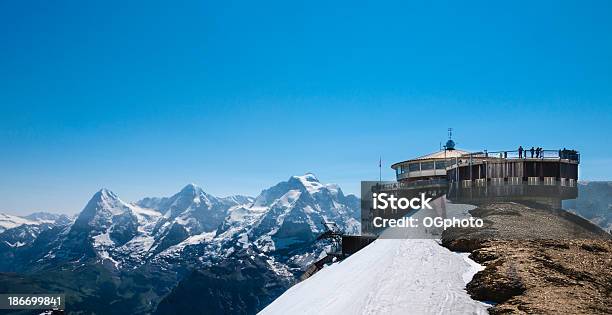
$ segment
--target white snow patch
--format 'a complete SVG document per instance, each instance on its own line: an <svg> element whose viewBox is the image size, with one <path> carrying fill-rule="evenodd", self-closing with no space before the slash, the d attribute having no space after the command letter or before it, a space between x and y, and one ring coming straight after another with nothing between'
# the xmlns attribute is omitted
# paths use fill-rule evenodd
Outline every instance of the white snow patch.
<svg viewBox="0 0 612 315"><path fill-rule="evenodd" d="M107 231L107 233L100 234L96 236L93 237L94 243L94 247L105 246L114 246L114 242L110 239L110 236Z"/></svg>
<svg viewBox="0 0 612 315"><path fill-rule="evenodd" d="M105 251L99 251L98 254L102 262L107 260L111 262L116 269L118 269L120 265L120 263L115 260Z"/></svg>
<svg viewBox="0 0 612 315"><path fill-rule="evenodd" d="M7 241L5 241L5 245L6 244L10 247L20 247L25 245L26 243L18 241L13 244Z"/></svg>
<svg viewBox="0 0 612 315"><path fill-rule="evenodd" d="M191 236L186 239L178 244L172 246L164 250L160 255L163 256L172 256L181 251L186 247L190 245L194 245L202 243L209 241L213 239L216 233L216 230L211 232L207 232L196 235Z"/></svg>
<svg viewBox="0 0 612 315"><path fill-rule="evenodd" d="M294 202L298 199L301 194L301 191L297 190L290 190L286 193L276 201L275 201L274 205L279 205L284 207L288 207Z"/></svg>

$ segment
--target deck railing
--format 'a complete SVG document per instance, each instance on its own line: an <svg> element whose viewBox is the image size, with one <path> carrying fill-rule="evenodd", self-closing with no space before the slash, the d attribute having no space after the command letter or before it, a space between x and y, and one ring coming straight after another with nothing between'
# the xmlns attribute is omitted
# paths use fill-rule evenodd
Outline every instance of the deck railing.
<svg viewBox="0 0 612 315"><path fill-rule="evenodd" d="M372 188L376 191L385 191L392 190L411 189L428 187L443 186L447 185L446 179L430 179L428 180L420 180L412 182L394 182L390 183L386 182L378 183Z"/></svg>
<svg viewBox="0 0 612 315"><path fill-rule="evenodd" d="M457 165L475 164L479 164L485 161L498 161L510 159L515 160L523 159L526 160L565 160L571 162L580 163L580 155L578 151L572 150L542 150L538 155L535 149L532 156L531 150L525 150L519 155L519 150L512 150L510 151L489 151L469 153L457 158L450 158L447 169L453 168Z"/></svg>

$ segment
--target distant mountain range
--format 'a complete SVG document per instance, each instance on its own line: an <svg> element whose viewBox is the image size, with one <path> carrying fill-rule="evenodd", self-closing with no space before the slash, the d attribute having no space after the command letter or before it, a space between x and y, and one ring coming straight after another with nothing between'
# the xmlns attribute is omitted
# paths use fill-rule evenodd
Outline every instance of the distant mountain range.
<svg viewBox="0 0 612 315"><path fill-rule="evenodd" d="M26 225L35 226L47 224L53 225L56 224L63 224L67 223L71 220L68 216L64 215L50 213L44 212L38 212L25 216L18 216L0 213L0 233L1 233L9 229L15 228L22 225Z"/></svg>
<svg viewBox="0 0 612 315"><path fill-rule="evenodd" d="M563 208L579 215L593 222L608 232L612 232L612 182L598 181L600 182L580 182L578 185L578 198L573 200L567 200L563 202Z"/></svg>
<svg viewBox="0 0 612 315"><path fill-rule="evenodd" d="M146 198L134 203L127 203L111 190L99 190L75 218L38 212L26 217L0 215L0 293L18 292L27 293L53 292L66 294L69 309L98 314L141 314L179 312L188 313L194 306L209 313L256 313L288 288L310 263L323 254L328 243L314 241L324 229L322 221L335 221L346 233L359 233L359 198L344 194L337 185L323 184L311 173L294 177L261 192L256 198L244 196L214 197L191 183L173 196L160 198Z"/></svg>

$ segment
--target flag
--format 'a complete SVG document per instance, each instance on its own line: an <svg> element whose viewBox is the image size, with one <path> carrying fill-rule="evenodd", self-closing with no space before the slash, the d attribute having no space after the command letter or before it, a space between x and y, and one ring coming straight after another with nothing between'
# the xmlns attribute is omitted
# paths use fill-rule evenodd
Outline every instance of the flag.
<svg viewBox="0 0 612 315"><path fill-rule="evenodd" d="M382 165L382 160L380 156L379 161L379 169Z"/></svg>

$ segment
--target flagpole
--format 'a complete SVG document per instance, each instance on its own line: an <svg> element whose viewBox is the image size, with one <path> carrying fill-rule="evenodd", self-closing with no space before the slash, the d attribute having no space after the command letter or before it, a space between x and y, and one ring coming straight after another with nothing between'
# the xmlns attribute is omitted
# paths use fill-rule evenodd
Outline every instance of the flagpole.
<svg viewBox="0 0 612 315"><path fill-rule="evenodd" d="M382 182L382 172L381 167L382 159L380 156L379 161L379 182Z"/></svg>

